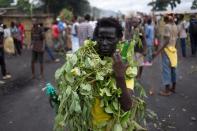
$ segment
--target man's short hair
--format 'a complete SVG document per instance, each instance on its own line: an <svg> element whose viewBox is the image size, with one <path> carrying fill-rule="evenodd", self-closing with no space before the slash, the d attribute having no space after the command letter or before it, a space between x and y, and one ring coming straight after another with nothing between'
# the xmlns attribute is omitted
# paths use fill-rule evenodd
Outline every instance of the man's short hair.
<svg viewBox="0 0 197 131"><path fill-rule="evenodd" d="M123 29L121 25L118 20L114 19L116 18L109 17L107 18L103 18L99 20L94 31L94 38L96 39L98 36L98 29L102 27L112 27L116 28L116 36L120 39L121 39L123 35L122 30L123 32Z"/></svg>
<svg viewBox="0 0 197 131"><path fill-rule="evenodd" d="M151 26L152 20L152 18L148 18L147 22L149 26L150 24Z"/></svg>
<svg viewBox="0 0 197 131"><path fill-rule="evenodd" d="M89 14L86 14L84 18L85 20L90 21L91 18Z"/></svg>

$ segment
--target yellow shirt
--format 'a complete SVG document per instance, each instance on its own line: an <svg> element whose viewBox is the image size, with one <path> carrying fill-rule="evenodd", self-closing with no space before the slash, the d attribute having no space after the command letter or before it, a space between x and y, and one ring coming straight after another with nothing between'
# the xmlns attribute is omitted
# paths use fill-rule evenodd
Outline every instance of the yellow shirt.
<svg viewBox="0 0 197 131"><path fill-rule="evenodd" d="M94 126L103 124L104 123L110 120L111 118L111 116L105 112L103 108L100 106L101 104L100 100L97 98L96 99L94 105L92 109L92 113L91 111L93 119L93 124ZM134 89L134 79L129 79L131 80L126 80L127 89L128 88L132 90Z"/></svg>

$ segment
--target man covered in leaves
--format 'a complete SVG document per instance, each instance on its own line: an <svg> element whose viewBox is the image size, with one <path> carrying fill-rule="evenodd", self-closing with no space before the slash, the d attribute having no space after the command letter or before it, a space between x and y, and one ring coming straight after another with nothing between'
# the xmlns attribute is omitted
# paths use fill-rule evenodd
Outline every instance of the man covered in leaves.
<svg viewBox="0 0 197 131"><path fill-rule="evenodd" d="M55 122L55 131L64 130L65 127L72 131L78 130L82 131L93 130L109 131L134 130L140 127L137 123L137 116L143 116L145 102L138 97L132 96L133 92L134 80L137 74L135 64L132 65L132 60L125 63L122 60L120 51L122 45L118 43L122 37L122 27L116 19L112 18L102 18L98 22L94 32L94 39L96 42L90 40L86 41L82 47L75 53L67 58L66 62L61 68L57 70L55 76L58 83L59 97L60 103ZM130 44L129 51L134 53L134 45ZM141 89L140 97L143 93ZM131 59L134 57L128 57ZM125 76L129 74L129 77Z"/></svg>

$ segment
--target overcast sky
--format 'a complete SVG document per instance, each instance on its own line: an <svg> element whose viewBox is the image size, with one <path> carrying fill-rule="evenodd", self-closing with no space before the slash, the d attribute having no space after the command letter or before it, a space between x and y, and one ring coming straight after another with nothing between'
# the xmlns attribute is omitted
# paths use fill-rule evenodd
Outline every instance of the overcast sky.
<svg viewBox="0 0 197 131"><path fill-rule="evenodd" d="M150 6L147 6L147 2L148 3L152 0L89 0L90 4L93 6L98 7L104 9L109 9L114 11L118 11L119 10L124 13L127 13L129 11L138 11L149 12L151 8ZM191 5L193 0L180 0L183 2L174 10L182 10L180 11L186 10L190 10Z"/></svg>

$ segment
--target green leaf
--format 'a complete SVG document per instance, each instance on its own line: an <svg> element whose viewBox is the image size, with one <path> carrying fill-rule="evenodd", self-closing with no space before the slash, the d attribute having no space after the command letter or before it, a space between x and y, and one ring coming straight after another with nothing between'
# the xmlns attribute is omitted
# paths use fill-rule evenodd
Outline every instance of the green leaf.
<svg viewBox="0 0 197 131"><path fill-rule="evenodd" d="M91 91L91 87L92 88L90 84L82 84L81 87L82 89L87 91Z"/></svg>
<svg viewBox="0 0 197 131"><path fill-rule="evenodd" d="M66 80L71 83L75 82L74 81L74 76L72 74L68 73L66 75Z"/></svg>
<svg viewBox="0 0 197 131"><path fill-rule="evenodd" d="M79 94L78 96L77 92L73 92L73 99L77 101L79 100Z"/></svg>
<svg viewBox="0 0 197 131"><path fill-rule="evenodd" d="M88 95L91 94L91 90L92 88L90 84L83 84L81 85L80 94L84 95Z"/></svg>
<svg viewBox="0 0 197 131"><path fill-rule="evenodd" d="M65 68L65 69L68 74L72 69L73 68L71 63L69 62L67 62Z"/></svg>
<svg viewBox="0 0 197 131"><path fill-rule="evenodd" d="M125 112L121 117L121 121L120 119L121 123L124 123L128 121L130 117L130 113L132 112L129 111L127 112Z"/></svg>
<svg viewBox="0 0 197 131"><path fill-rule="evenodd" d="M56 70L55 75L55 79L58 80L63 73L63 69L62 68L58 68L60 69Z"/></svg>
<svg viewBox="0 0 197 131"><path fill-rule="evenodd" d="M70 61L73 66L75 66L77 62L78 58L77 59L77 55L73 54Z"/></svg>
<svg viewBox="0 0 197 131"><path fill-rule="evenodd" d="M110 114L113 113L112 108L111 110L110 106L108 106L105 108L105 112Z"/></svg>
<svg viewBox="0 0 197 131"><path fill-rule="evenodd" d="M102 97L105 93L106 96L112 96L109 89L107 88L103 88L105 89L100 89L100 94Z"/></svg>
<svg viewBox="0 0 197 131"><path fill-rule="evenodd" d="M114 101L112 102L114 103L112 103L115 110L118 110L118 103Z"/></svg>
<svg viewBox="0 0 197 131"><path fill-rule="evenodd" d="M75 67L75 68L71 70L72 75L76 76L80 76L81 74L80 69L77 67Z"/></svg>
<svg viewBox="0 0 197 131"><path fill-rule="evenodd" d="M130 124L128 130L129 131L135 131L135 126L132 124Z"/></svg>
<svg viewBox="0 0 197 131"><path fill-rule="evenodd" d="M139 131L146 131L148 130L139 125L136 121L132 121L133 125L134 125L136 130Z"/></svg>
<svg viewBox="0 0 197 131"><path fill-rule="evenodd" d="M104 78L101 73L97 73L96 76L96 80L104 80Z"/></svg>
<svg viewBox="0 0 197 131"><path fill-rule="evenodd" d="M121 124L117 123L114 125L114 130L112 131L122 131L123 130Z"/></svg>
<svg viewBox="0 0 197 131"><path fill-rule="evenodd" d="M69 111L71 114L75 111L75 100L73 100L70 106Z"/></svg>
<svg viewBox="0 0 197 131"><path fill-rule="evenodd" d="M105 65L107 61L102 60L100 61L101 65Z"/></svg>
<svg viewBox="0 0 197 131"><path fill-rule="evenodd" d="M55 79L58 80L59 79L61 75L63 75L66 68L66 64L68 63L64 64L61 68L57 69L57 71L55 73Z"/></svg>
<svg viewBox="0 0 197 131"><path fill-rule="evenodd" d="M81 107L78 101L76 101L75 104L75 111L76 113L80 113L81 111Z"/></svg>
<svg viewBox="0 0 197 131"><path fill-rule="evenodd" d="M68 86L65 92L67 97L68 96L70 95L72 90L70 86Z"/></svg>
<svg viewBox="0 0 197 131"><path fill-rule="evenodd" d="M90 68L95 67L95 65L93 61L89 58L89 57L85 59L85 64L86 68Z"/></svg>
<svg viewBox="0 0 197 131"><path fill-rule="evenodd" d="M125 122L121 123L121 124L123 128L124 129L128 127L128 126L127 122Z"/></svg>

